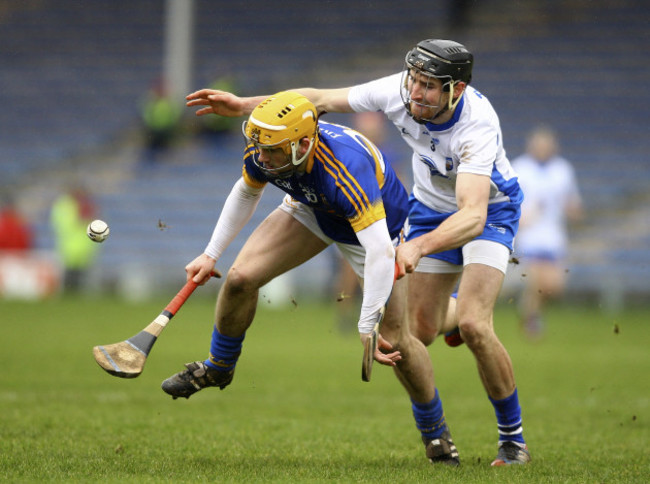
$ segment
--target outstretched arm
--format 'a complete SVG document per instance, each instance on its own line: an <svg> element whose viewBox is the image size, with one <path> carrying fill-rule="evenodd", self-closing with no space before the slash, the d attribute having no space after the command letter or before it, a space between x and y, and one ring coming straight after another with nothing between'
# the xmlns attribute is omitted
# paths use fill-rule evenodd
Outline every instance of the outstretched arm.
<svg viewBox="0 0 650 484"><path fill-rule="evenodd" d="M250 219L255 210L263 192L263 188L255 188L248 186L242 177L235 184L225 203L221 214L213 232L211 239L204 252L186 266L187 280L192 279L199 284L203 284L209 280L215 264L219 257Z"/></svg>
<svg viewBox="0 0 650 484"><path fill-rule="evenodd" d="M200 107L195 114L201 116L208 114L214 114L226 117L236 117L248 115L253 111L256 106L268 96L240 97L228 92L210 89L203 89L190 94L186 98L186 105L189 107Z"/></svg>
<svg viewBox="0 0 650 484"><path fill-rule="evenodd" d="M348 95L351 88L347 87L346 88L330 89L300 88L295 90L309 99L315 106L319 114L322 114L327 112L344 113L348 113L353 112L348 101Z"/></svg>
<svg viewBox="0 0 650 484"><path fill-rule="evenodd" d="M237 117L250 115L257 105L269 96L265 95L261 96L242 97L224 91L209 89L203 89L187 95L186 99L188 107L200 107L196 112L197 116L212 114L220 115L226 117ZM300 88L291 90L298 92L308 98L316 106L318 113L333 112L352 112L348 99L349 88L331 89Z"/></svg>

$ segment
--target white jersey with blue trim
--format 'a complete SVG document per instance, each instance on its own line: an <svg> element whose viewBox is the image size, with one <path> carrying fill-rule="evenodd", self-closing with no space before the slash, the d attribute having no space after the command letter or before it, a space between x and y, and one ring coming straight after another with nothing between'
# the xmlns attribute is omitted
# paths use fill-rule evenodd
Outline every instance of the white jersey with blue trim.
<svg viewBox="0 0 650 484"><path fill-rule="evenodd" d="M518 184L516 175L506 155L499 120L497 115L487 98L471 86L467 87L451 119L442 125L430 123L421 124L413 120L406 110L400 95L401 72L386 77L352 87L347 100L354 111L383 111L399 130L402 137L413 150L412 162L414 186L413 194L420 202L439 212L450 213L458 209L455 191L457 174L462 173L485 175L491 178L490 204L505 202L521 203L523 196Z"/></svg>

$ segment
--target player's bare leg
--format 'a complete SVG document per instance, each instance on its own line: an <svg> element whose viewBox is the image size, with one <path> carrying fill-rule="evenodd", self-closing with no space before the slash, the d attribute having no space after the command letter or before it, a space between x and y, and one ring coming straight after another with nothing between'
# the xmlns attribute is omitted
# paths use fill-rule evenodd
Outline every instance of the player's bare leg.
<svg viewBox="0 0 650 484"><path fill-rule="evenodd" d="M470 264L465 269L458 293L457 312L461 333L467 345L475 356L484 387L491 398L498 399L505 398L514 391L515 383L510 357L494 331L492 316L494 308L504 277L502 272L494 268L480 264Z"/></svg>
<svg viewBox="0 0 650 484"><path fill-rule="evenodd" d="M408 275L409 281L408 296L410 303L408 307L408 314L412 333L428 347L439 334L450 331L459 325L456 315L456 300L450 296L459 278L459 273L436 274L415 272Z"/></svg>
<svg viewBox="0 0 650 484"><path fill-rule="evenodd" d="M458 293L457 313L461 335L474 355L482 382L496 413L499 433L499 452L492 465L526 464L530 458L523 436L521 414L511 359L494 331L493 318L493 310L505 275L495 268L480 264L470 264L465 267Z"/></svg>
<svg viewBox="0 0 650 484"><path fill-rule="evenodd" d="M229 336L240 336L251 325L255 312L259 289L276 277L302 264L324 250L327 245L293 217L282 210L276 209L253 232L242 249L228 272L226 280L217 301L215 318L218 331Z"/></svg>
<svg viewBox="0 0 650 484"><path fill-rule="evenodd" d="M411 285L410 279L413 273L402 279L395 284L382 329L382 336L394 345L394 349L401 351L402 358L396 365L394 370L398 379L403 385L410 397L416 425L421 432L426 454L432 463L442 463L455 466L459 464L459 458L443 413L442 404L435 386L433 367L427 350L423 343L411 332L405 306L407 298L407 286Z"/></svg>
<svg viewBox="0 0 650 484"><path fill-rule="evenodd" d="M429 355L423 344L409 332L408 322L404 317L407 281L408 277L396 281L381 329L381 336L393 345L394 349L398 349L402 356L395 369L398 378L409 394L411 398L421 402L429 401L434 396L433 373Z"/></svg>
<svg viewBox="0 0 650 484"><path fill-rule="evenodd" d="M163 390L175 398L182 397L188 398L201 389L210 386L217 386L223 389L232 381L246 331L252 323L255 314L259 289L274 278L305 262L326 248L326 244L290 215L276 208L253 232L238 255L229 272L218 296L216 307L215 323L209 359L186 364L186 369L165 380L162 385Z"/></svg>

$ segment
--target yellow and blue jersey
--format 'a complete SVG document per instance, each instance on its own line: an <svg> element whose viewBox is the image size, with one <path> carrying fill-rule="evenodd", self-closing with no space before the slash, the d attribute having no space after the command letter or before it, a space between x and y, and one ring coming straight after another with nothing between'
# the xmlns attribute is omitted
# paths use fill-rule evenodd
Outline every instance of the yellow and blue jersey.
<svg viewBox="0 0 650 484"><path fill-rule="evenodd" d="M337 242L360 245L355 233L385 218L392 239L400 234L408 213L408 195L391 166L384 158L380 150L365 137L356 131L344 126L318 121L319 131L313 154L307 161L306 171L287 178L273 178L266 175L255 163L256 152L252 145L247 146L244 153L243 178L252 187L262 187L268 183L272 183L298 201L312 208L321 229L326 235Z"/></svg>

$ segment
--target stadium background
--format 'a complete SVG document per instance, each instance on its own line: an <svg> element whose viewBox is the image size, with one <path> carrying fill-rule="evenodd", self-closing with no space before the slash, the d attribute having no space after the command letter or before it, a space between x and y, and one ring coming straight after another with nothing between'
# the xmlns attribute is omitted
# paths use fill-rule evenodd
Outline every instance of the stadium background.
<svg viewBox="0 0 650 484"><path fill-rule="evenodd" d="M475 53L474 85L489 97L500 116L509 157L522 153L525 132L541 121L558 128L564 155L575 163L585 200L587 220L573 233L569 268L571 295L597 300L613 309L625 301L647 296L650 259L650 143L648 115L650 104L650 34L646 26L650 7L642 0L587 0L448 2L341 1L310 2L287 0L280 7L262 1L236 2L194 0L193 56L188 61L190 90L205 87L216 78L234 74L240 94L260 94L303 85L324 87L348 85L400 70L405 51L421 38L450 37L465 44ZM166 2L159 0L88 2L65 0L9 1L0 4L0 191L12 191L37 233L36 250L50 254L54 246L47 215L52 202L71 179L80 179L97 194L101 215L111 225L112 236L102 247L92 271L92 288L141 298L184 279L183 266L202 250L209 238L221 206L241 168L241 138L237 131L216 140L196 135L200 122L190 109L184 109L184 134L169 148L154 167L141 162L143 146L139 102L164 71ZM331 274L332 258L324 255L291 273L292 292L322 293ZM281 193L269 188L252 220L218 265L226 271L250 230L280 201ZM454 21L450 7L465 4L464 15ZM350 118L329 117L349 124Z"/></svg>

